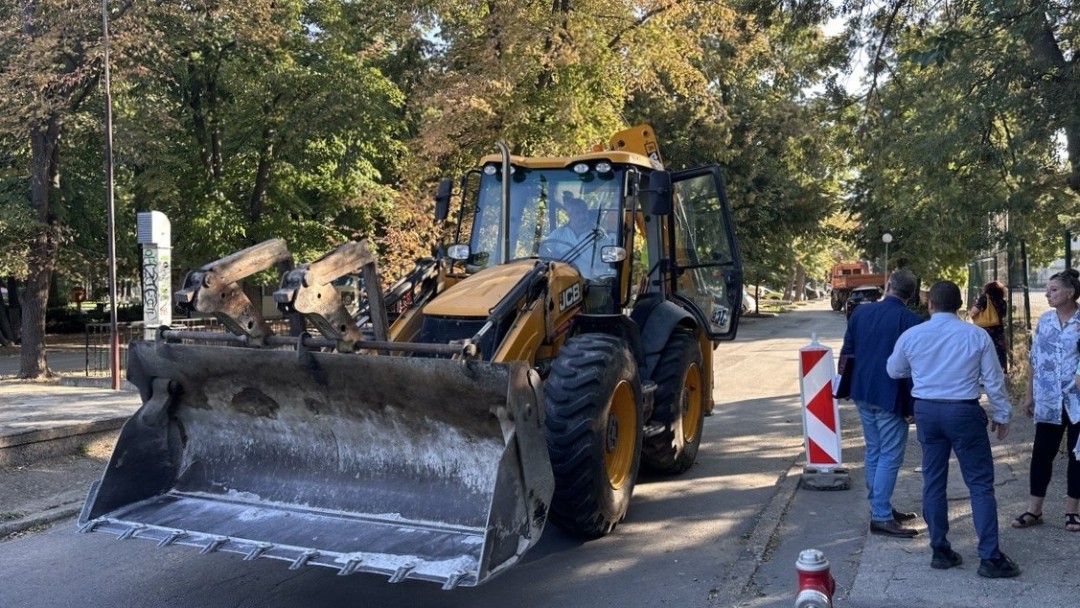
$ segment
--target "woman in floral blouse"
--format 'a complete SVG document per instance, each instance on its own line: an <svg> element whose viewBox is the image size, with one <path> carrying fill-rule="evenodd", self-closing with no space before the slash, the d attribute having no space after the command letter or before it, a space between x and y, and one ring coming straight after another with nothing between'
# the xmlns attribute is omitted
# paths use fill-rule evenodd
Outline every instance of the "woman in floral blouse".
<svg viewBox="0 0 1080 608"><path fill-rule="evenodd" d="M1077 449L1077 439L1080 434L1080 391L1075 380L1080 359L1080 311L1076 302L1080 295L1080 273L1071 268L1051 276L1047 284L1046 296L1051 309L1040 316L1032 342L1030 357L1031 370L1026 397L1022 406L1024 413L1035 420L1035 432L1030 465L1030 496L1028 510L1013 520L1012 527L1023 528L1042 523L1043 505L1051 477L1054 459L1058 453L1063 435L1067 437L1068 453ZM1067 467L1067 496L1065 504L1065 528L1070 531L1080 531L1080 460L1069 457Z"/></svg>

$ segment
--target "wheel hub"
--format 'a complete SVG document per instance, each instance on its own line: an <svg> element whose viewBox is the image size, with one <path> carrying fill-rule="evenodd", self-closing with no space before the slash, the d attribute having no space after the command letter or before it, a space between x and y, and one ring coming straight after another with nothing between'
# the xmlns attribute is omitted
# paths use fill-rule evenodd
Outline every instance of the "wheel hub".
<svg viewBox="0 0 1080 608"><path fill-rule="evenodd" d="M606 435L606 449L609 454L615 451L618 444L618 421L616 416L610 416L608 420Z"/></svg>

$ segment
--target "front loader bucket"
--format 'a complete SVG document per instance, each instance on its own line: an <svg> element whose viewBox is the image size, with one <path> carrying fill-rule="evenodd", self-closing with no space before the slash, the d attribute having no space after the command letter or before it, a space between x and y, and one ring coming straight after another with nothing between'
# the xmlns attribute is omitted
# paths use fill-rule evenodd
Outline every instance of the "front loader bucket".
<svg viewBox="0 0 1080 608"><path fill-rule="evenodd" d="M80 517L81 529L201 548L203 553L219 550L288 561L294 569L309 564L335 568L341 574L368 572L387 575L394 582L409 578L439 582L446 588L476 585L509 566L539 539L554 486L540 419L539 377L523 363L501 364L429 358L364 355L145 342L135 342L129 350L128 376L142 394L143 406L124 426L104 476L92 489Z"/></svg>

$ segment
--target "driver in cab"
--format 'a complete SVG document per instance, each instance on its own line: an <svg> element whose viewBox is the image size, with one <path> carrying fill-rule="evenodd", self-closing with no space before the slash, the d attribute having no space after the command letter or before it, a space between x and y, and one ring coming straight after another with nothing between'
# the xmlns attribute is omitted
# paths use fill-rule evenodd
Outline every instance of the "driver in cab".
<svg viewBox="0 0 1080 608"><path fill-rule="evenodd" d="M600 250L603 245L613 244L612 235L607 234L597 223L596 212L591 212L586 202L567 193L564 197L562 206L568 217L568 221L550 234L546 240L549 244L551 253L572 263L588 276L597 276L611 271L611 265L600 261Z"/></svg>
<svg viewBox="0 0 1080 608"><path fill-rule="evenodd" d="M591 237L595 227L591 220L588 207L584 200L573 196L565 195L562 206L568 217L567 222L553 231L548 237L559 254L564 255L580 244L587 238Z"/></svg>

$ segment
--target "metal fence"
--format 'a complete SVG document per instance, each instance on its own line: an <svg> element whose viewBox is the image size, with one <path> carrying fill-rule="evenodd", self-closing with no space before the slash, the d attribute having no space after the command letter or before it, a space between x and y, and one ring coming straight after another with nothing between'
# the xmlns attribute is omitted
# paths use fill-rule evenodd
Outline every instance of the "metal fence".
<svg viewBox="0 0 1080 608"><path fill-rule="evenodd" d="M1062 251L1063 256L1045 267L1031 269L1023 241L1011 248L1004 248L971 261L968 266L969 275L967 293L967 303L972 303L980 296L983 285L996 279L1006 286L1010 323L1029 330L1040 315L1048 309L1044 293L1049 277L1067 267L1077 258L1076 254L1080 242L1073 240L1067 235Z"/></svg>
<svg viewBox="0 0 1080 608"><path fill-rule="evenodd" d="M1008 307L1006 323L1008 343L1012 345L1017 334L1028 336L1039 316L1049 308L1044 293L1049 277L1069 266L1077 257L1078 242L1072 239L1070 234L1066 233L1061 257L1046 267L1030 268L1024 242L1011 247L1007 247L973 260L968 265L968 279L966 308L977 300L985 283L996 280L1006 286Z"/></svg>

